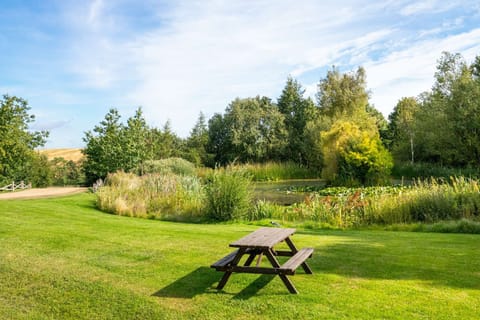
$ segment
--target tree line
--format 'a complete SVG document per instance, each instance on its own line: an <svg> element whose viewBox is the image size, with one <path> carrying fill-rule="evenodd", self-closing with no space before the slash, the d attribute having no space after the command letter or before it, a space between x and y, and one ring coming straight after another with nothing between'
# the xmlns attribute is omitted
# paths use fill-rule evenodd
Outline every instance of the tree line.
<svg viewBox="0 0 480 320"><path fill-rule="evenodd" d="M387 119L369 102L370 95L366 80L366 71L361 67L354 71L343 73L333 66L319 82L314 100L305 96L305 90L295 78L288 77L281 94L276 100L263 96L234 99L222 113L217 113L207 120L202 112L187 138L182 139L173 132L168 121L162 128L149 127L140 107L124 124L117 109L111 109L100 123L85 133L85 160L82 166L88 184L118 170L142 174L144 164L150 160L180 157L201 166L215 167L235 163L291 162L310 168L332 183L355 185L380 183L388 179L394 164L420 162L453 167L474 167L480 165L480 56L469 65L461 55L444 52L438 61L432 89L417 96L401 98ZM11 159L31 159L33 149L44 144L49 132L28 132L28 125L35 117L28 115L27 101L14 97L5 96L1 103L0 130L12 130L0 142L0 174L2 178L27 174L24 168L32 159L17 163ZM6 116L13 106L17 107L17 118ZM11 151L7 157L5 150Z"/></svg>

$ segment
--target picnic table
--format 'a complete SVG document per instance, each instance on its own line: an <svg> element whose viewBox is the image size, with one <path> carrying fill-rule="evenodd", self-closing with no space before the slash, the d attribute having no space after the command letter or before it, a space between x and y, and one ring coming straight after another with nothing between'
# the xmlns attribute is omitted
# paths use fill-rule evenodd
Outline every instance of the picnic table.
<svg viewBox="0 0 480 320"><path fill-rule="evenodd" d="M297 290L287 275L294 275L297 268L301 265L306 274L313 274L312 270L305 261L313 255L313 248L305 248L298 250L290 238L294 234L296 230L292 228L269 228L265 227L259 229L232 243L228 246L238 249L211 265L211 267L224 273L217 287L220 291L225 286L232 273L243 273L266 274L278 275L290 292L296 294ZM290 250L275 250L274 246L284 241ZM272 267L260 266L261 261L263 256L266 256ZM277 259L277 256L284 256L291 257L286 262L281 265ZM243 265L239 265L244 255L247 257ZM257 261L256 266L251 266L256 257Z"/></svg>

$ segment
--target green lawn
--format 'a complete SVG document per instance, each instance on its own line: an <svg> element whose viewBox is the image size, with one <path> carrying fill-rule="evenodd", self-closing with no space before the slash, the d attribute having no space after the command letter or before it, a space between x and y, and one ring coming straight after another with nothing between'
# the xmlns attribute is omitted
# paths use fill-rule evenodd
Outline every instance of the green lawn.
<svg viewBox="0 0 480 320"><path fill-rule="evenodd" d="M173 223L116 216L102 213L94 208L94 194L82 194L54 199L0 201L0 318L9 319L269 319L478 319L480 312L480 235L413 233L370 231L298 231L292 238L299 247L315 247L314 257L309 260L315 275L305 275L301 269L292 279L301 294L290 295L279 278L248 274L234 274L221 293L213 289L222 274L209 268L210 264L230 252L227 244L254 230L255 226L236 224L209 225Z"/></svg>

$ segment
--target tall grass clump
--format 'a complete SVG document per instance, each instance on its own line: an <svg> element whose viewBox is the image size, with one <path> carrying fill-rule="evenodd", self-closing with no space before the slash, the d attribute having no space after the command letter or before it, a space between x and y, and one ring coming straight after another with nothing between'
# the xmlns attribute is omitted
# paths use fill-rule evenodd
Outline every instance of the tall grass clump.
<svg viewBox="0 0 480 320"><path fill-rule="evenodd" d="M204 207L204 189L198 178L191 176L176 175L171 173L163 174L148 174L141 177L130 173L117 172L108 176L104 187L100 188L98 192L97 205L101 210L120 215L155 218L170 220L198 220L202 218Z"/></svg>
<svg viewBox="0 0 480 320"><path fill-rule="evenodd" d="M275 162L268 162L266 163L246 164L238 165L247 172L247 174L251 175L254 181L273 181L293 179L300 179L319 178L319 172L301 165L291 162L285 162L281 163Z"/></svg>
<svg viewBox="0 0 480 320"><path fill-rule="evenodd" d="M427 180L417 181L414 187L396 196L383 197L383 198L370 199L370 205L368 209L371 220L377 223L389 224L396 223L410 223L415 222L432 223L447 220L474 219L480 219L480 192L479 183L477 180L461 177L453 177L447 180L431 178Z"/></svg>
<svg viewBox="0 0 480 320"><path fill-rule="evenodd" d="M252 193L251 177L245 171L233 166L223 168L217 168L211 173L207 179L206 188L206 205L207 215L211 220L220 221L238 220L246 218L249 209L251 205Z"/></svg>

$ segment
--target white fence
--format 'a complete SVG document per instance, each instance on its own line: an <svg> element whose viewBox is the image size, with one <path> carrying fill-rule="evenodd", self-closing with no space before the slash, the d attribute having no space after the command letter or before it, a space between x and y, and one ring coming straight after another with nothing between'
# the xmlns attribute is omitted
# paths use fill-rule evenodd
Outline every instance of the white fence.
<svg viewBox="0 0 480 320"><path fill-rule="evenodd" d="M13 182L10 184L6 186L0 188L0 191L14 191L18 189L27 189L31 188L31 183L27 184L25 184L23 180L19 184L15 184L15 182Z"/></svg>

